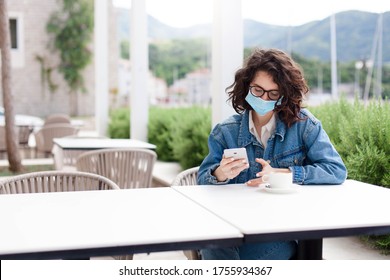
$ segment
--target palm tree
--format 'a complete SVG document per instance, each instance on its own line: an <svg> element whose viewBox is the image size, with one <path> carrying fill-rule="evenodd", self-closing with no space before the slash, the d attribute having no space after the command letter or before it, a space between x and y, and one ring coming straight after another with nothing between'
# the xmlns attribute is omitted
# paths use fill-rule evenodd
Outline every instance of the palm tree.
<svg viewBox="0 0 390 280"><path fill-rule="evenodd" d="M1 60L1 66L2 87L4 111L5 117L6 135L7 151L10 171L14 172L18 172L22 170L21 157L19 151L15 128L15 119L13 107L13 98L11 90L11 69L10 44L9 21L7 9L7 0L0 0L0 38Z"/></svg>

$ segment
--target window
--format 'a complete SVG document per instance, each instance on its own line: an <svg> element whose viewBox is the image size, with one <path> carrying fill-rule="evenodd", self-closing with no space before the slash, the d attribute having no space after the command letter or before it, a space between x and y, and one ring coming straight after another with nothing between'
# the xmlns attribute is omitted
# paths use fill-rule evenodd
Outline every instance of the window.
<svg viewBox="0 0 390 280"><path fill-rule="evenodd" d="M11 66L14 68L20 68L24 67L25 63L24 38L24 28L23 13L10 11L9 14L9 26L10 36L11 58Z"/></svg>
<svg viewBox="0 0 390 280"><path fill-rule="evenodd" d="M18 32L17 25L17 20L15 19L10 19L9 22L10 31L11 43L11 49L18 49L18 37L17 30Z"/></svg>

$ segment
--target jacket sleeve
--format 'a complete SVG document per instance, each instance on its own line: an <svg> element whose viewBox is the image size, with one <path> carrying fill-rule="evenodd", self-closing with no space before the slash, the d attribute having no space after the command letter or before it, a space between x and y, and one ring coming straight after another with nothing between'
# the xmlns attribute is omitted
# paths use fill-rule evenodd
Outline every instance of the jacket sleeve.
<svg viewBox="0 0 390 280"><path fill-rule="evenodd" d="M327 134L319 121L315 123L312 123L305 128L303 135L303 140L307 151L305 163L301 166L293 166L289 168L293 173L293 179L294 183L303 184L342 184L347 177L347 170L340 156L331 142Z"/></svg>
<svg viewBox="0 0 390 280"><path fill-rule="evenodd" d="M219 185L228 183L229 179L220 183L214 175L212 175L215 170L219 167L221 159L222 159L223 151L226 147L221 139L214 136L217 135L221 135L219 131L218 124L210 134L208 140L209 153L205 158L199 168L197 181L199 185L214 185L219 184Z"/></svg>

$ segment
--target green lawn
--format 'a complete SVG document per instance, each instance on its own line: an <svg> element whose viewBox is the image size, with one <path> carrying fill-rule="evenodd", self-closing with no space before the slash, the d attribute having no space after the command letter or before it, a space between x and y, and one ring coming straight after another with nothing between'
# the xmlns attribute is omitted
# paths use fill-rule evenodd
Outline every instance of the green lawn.
<svg viewBox="0 0 390 280"><path fill-rule="evenodd" d="M12 176L25 173L41 171L45 171L54 170L54 166L52 165L27 165L29 166L24 166L25 170L23 172L17 173L13 173L8 170L8 167L0 167L0 177L3 176Z"/></svg>

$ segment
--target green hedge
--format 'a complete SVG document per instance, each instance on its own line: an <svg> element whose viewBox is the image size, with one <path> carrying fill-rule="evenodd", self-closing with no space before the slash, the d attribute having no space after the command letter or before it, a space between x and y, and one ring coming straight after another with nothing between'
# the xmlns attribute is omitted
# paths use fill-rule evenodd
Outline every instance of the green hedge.
<svg viewBox="0 0 390 280"><path fill-rule="evenodd" d="M321 121L331 140L340 154L344 161L348 170L348 178L386 187L390 187L390 176L388 170L390 170L390 106L389 102L371 102L366 106L360 101L356 100L352 103L342 99L338 102L329 103L308 109Z"/></svg>
<svg viewBox="0 0 390 280"><path fill-rule="evenodd" d="M125 108L121 108L110 112L110 122L108 128L108 133L110 138L130 138L130 113L129 109Z"/></svg>
<svg viewBox="0 0 390 280"><path fill-rule="evenodd" d="M166 161L174 161L179 162L182 168L185 169L199 165L208 153L207 139L211 129L211 112L210 108L206 108L194 106L187 108L162 108L152 107L149 112L148 133L148 142L156 145L156 151L159 160ZM130 114L129 109L121 109L112 112L108 131L111 138L129 138L130 132Z"/></svg>
<svg viewBox="0 0 390 280"><path fill-rule="evenodd" d="M198 107L192 107L185 111L182 111L175 124L172 130L172 138L171 147L173 151L173 156L180 164L185 169L200 165L201 163L208 153L208 139L211 129L211 111L212 110Z"/></svg>
<svg viewBox="0 0 390 280"><path fill-rule="evenodd" d="M350 103L343 99L338 102L330 103L316 107L310 109L322 123L330 138L343 159L348 170L348 178L390 188L390 105L389 101L379 102L370 102L367 106L356 99L354 103ZM390 235L383 235L381 236L366 236L362 238L386 254L390 254Z"/></svg>

